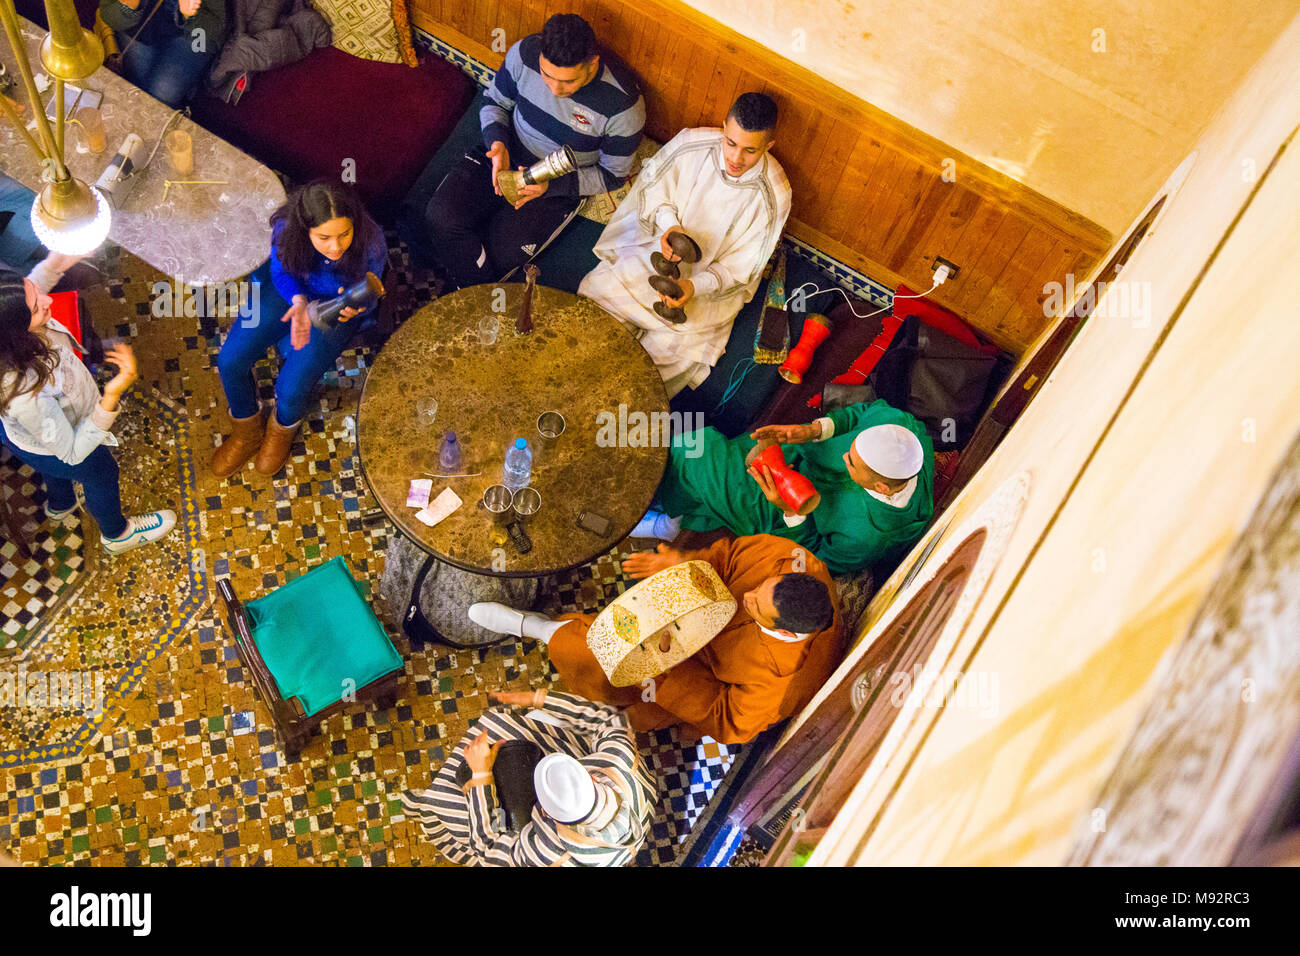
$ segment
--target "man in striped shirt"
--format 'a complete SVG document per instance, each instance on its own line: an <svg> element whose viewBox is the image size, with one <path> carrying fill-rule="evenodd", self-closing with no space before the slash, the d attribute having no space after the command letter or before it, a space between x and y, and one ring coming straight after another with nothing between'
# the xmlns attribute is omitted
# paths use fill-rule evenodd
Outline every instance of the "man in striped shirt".
<svg viewBox="0 0 1300 956"><path fill-rule="evenodd" d="M625 716L620 711L575 696L542 690L534 692L495 692L489 698L496 704L536 708L519 714L496 708L486 711L439 771L430 790L403 792L402 805L446 859L461 865L531 866L623 866L631 864L649 833L657 795L654 780L641 758ZM529 820L517 833L507 830L492 772L493 743L506 740L532 741L547 755L538 766L538 801ZM466 765L470 774L463 787L457 781Z"/></svg>
<svg viewBox="0 0 1300 956"><path fill-rule="evenodd" d="M599 52L592 28L576 14L557 14L548 20L540 34L530 35L511 47L489 90L480 117L486 154L468 152L442 182L427 207L426 220L436 255L457 287L496 281L528 261L570 222L584 197L618 188L630 174L644 126L645 109L636 78L624 65ZM495 177L501 169L525 168L567 144L577 156L577 171L550 181L523 187L513 208L502 196Z"/></svg>

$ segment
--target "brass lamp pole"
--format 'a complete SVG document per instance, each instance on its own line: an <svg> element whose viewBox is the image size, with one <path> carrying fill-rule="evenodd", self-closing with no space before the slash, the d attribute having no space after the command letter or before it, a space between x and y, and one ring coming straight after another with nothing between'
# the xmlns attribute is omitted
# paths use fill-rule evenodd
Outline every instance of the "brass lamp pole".
<svg viewBox="0 0 1300 956"><path fill-rule="evenodd" d="M0 20L16 57L18 68L35 117L38 139L30 134L11 105L0 96L6 114L39 157L45 186L40 190L32 212L33 227L41 241L54 251L83 254L99 246L108 232L110 209L102 196L81 180L72 177L64 161L65 121L64 109L65 83L85 80L103 64L104 48L97 35L82 28L72 0L44 0L50 31L41 45L40 56L45 72L54 79L56 118L53 130L45 114L21 34L14 0L0 0Z"/></svg>

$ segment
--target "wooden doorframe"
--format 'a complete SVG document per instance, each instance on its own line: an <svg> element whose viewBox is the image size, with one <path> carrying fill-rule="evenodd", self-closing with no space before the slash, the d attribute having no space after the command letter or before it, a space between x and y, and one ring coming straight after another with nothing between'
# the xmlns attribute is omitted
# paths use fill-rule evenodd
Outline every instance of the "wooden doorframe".
<svg viewBox="0 0 1300 956"><path fill-rule="evenodd" d="M814 777L795 810L796 824L787 827L768 856L768 865L780 865L829 826L902 708L886 692L897 676L925 666L965 588L987 540L988 527L978 527L958 544L933 576L874 641L861 660L841 680L786 744L775 751L758 771L728 815L728 823L745 830L780 810L811 772Z"/></svg>

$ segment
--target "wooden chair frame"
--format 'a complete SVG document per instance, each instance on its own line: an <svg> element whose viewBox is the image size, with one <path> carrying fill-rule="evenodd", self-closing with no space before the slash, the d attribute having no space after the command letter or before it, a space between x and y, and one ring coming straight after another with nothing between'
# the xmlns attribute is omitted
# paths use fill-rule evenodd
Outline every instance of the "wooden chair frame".
<svg viewBox="0 0 1300 956"><path fill-rule="evenodd" d="M319 732L320 725L334 715L342 712L352 703L374 703L379 710L392 709L397 703L400 679L404 671L404 664L356 690L355 701L337 701L314 715L307 715L298 696L284 698L275 679L271 674L253 640L247 612L228 579L218 581L218 591L226 606L227 623L234 636L241 659L250 672L258 694L271 712L272 720L283 743L286 755L291 760L297 759L311 736Z"/></svg>

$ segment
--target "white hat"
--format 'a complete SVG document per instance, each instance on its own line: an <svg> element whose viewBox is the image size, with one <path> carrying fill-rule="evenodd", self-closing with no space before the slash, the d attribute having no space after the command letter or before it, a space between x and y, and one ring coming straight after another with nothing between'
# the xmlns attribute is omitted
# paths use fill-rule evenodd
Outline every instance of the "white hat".
<svg viewBox="0 0 1300 956"><path fill-rule="evenodd" d="M897 424L884 424L865 429L856 436L853 447L860 459L881 477L892 480L910 479L921 471L924 463L924 452L920 441L913 432Z"/></svg>
<svg viewBox="0 0 1300 956"><path fill-rule="evenodd" d="M534 787L540 806L548 816L560 823L576 823L586 818L594 808L596 798L595 785L588 771L577 759L566 754L555 752L547 755L540 760L534 770Z"/></svg>

